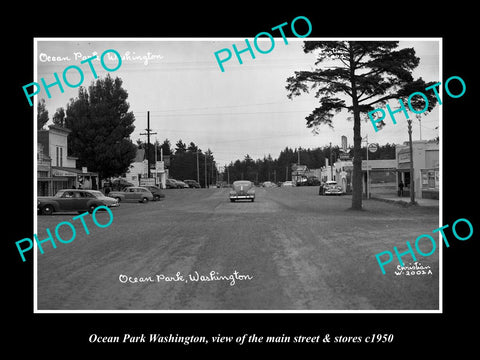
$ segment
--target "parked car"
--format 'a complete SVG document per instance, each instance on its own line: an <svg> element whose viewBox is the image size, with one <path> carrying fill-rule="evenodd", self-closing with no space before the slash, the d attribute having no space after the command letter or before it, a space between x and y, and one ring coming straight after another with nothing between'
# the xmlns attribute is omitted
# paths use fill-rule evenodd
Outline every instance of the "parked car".
<svg viewBox="0 0 480 360"><path fill-rule="evenodd" d="M199 183L197 181L193 180L184 180L183 182L187 184L190 188L199 188L201 187Z"/></svg>
<svg viewBox="0 0 480 360"><path fill-rule="evenodd" d="M308 177L307 180L306 185L309 186L319 186L321 182L320 181L317 177L311 176L312 177Z"/></svg>
<svg viewBox="0 0 480 360"><path fill-rule="evenodd" d="M338 186L336 181L328 181L324 184L320 185L319 190L319 195L342 195L343 193L342 189L339 185Z"/></svg>
<svg viewBox="0 0 480 360"><path fill-rule="evenodd" d="M278 186L274 183L270 181L266 181L263 183L263 187L269 188L270 187L274 187Z"/></svg>
<svg viewBox="0 0 480 360"><path fill-rule="evenodd" d="M133 187L128 187L123 190L125 191L111 191L108 196L117 199L119 202L124 201L137 201L145 203L154 199L153 195L148 189L144 187L140 187L132 186Z"/></svg>
<svg viewBox="0 0 480 360"><path fill-rule="evenodd" d="M76 211L80 213L87 211L92 213L97 206L109 206L105 201L96 197L90 190L72 189L64 189L58 191L54 196L46 197L37 197L37 210L38 214L49 215L53 214L55 212L72 211Z"/></svg>
<svg viewBox="0 0 480 360"><path fill-rule="evenodd" d="M155 186L151 185L153 186L143 186L146 188L151 192L155 201L159 201L160 199L165 197L165 195L161 190L159 187Z"/></svg>
<svg viewBox="0 0 480 360"><path fill-rule="evenodd" d="M184 182L185 181L176 180L178 187L179 188L189 188L189 185Z"/></svg>
<svg viewBox="0 0 480 360"><path fill-rule="evenodd" d="M109 185L110 189L116 191L121 191L125 188L128 187L133 186L135 185L125 180L120 178L121 179L116 179L112 181L111 182Z"/></svg>
<svg viewBox="0 0 480 360"><path fill-rule="evenodd" d="M170 179L166 179L166 188L168 189L175 188L175 189L179 187L176 180L172 178L168 178Z"/></svg>
<svg viewBox="0 0 480 360"><path fill-rule="evenodd" d="M284 187L292 187L296 185L291 181L286 181L284 182L283 182L281 186Z"/></svg>
<svg viewBox="0 0 480 360"><path fill-rule="evenodd" d="M96 190L83 190L93 195L94 196L98 199L104 202L106 206L111 207L116 207L120 206L120 204L117 199L112 198L108 196L107 196L100 191Z"/></svg>
<svg viewBox="0 0 480 360"><path fill-rule="evenodd" d="M232 189L229 194L230 202L234 202L237 200L249 200L253 202L255 198L255 192L254 185L251 181L242 180L236 181L232 184Z"/></svg>

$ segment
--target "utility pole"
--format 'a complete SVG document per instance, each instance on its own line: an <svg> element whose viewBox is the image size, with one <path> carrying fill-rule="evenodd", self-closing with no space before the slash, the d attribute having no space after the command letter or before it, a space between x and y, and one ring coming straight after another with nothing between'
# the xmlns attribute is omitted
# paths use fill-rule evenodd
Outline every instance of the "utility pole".
<svg viewBox="0 0 480 360"><path fill-rule="evenodd" d="M418 119L419 123L419 132L420 140L422 140L422 132L421 119L421 115L419 114L417 114L416 117Z"/></svg>
<svg viewBox="0 0 480 360"><path fill-rule="evenodd" d="M154 152L155 158L155 185L157 185L158 176L157 159L157 142L158 142L156 138L155 140Z"/></svg>
<svg viewBox="0 0 480 360"><path fill-rule="evenodd" d="M200 184L199 166L199 151L197 147L196 155L197 159L196 158L197 162L197 182Z"/></svg>
<svg viewBox="0 0 480 360"><path fill-rule="evenodd" d="M211 177L211 182L213 185L214 173L214 162L212 158L212 162Z"/></svg>
<svg viewBox="0 0 480 360"><path fill-rule="evenodd" d="M297 165L300 165L300 146L297 151Z"/></svg>
<svg viewBox="0 0 480 360"><path fill-rule="evenodd" d="M413 153L412 138L412 128L411 124L412 120L408 119L407 121L408 125L409 143L410 163L410 204L415 204L415 196L414 191L415 193L414 174Z"/></svg>
<svg viewBox="0 0 480 360"><path fill-rule="evenodd" d="M150 134L154 135L158 133L154 132L151 132L150 126L150 122L149 111L147 111L147 129L144 129L148 132L146 133L142 133L139 135L147 135L146 156L147 154L147 168L148 166L147 172L148 176L146 177L150 178Z"/></svg>
<svg viewBox="0 0 480 360"><path fill-rule="evenodd" d="M331 181L333 181L333 168L332 153L332 144L330 141L330 162L329 166L330 164L331 174Z"/></svg>
<svg viewBox="0 0 480 360"><path fill-rule="evenodd" d="M205 188L208 188L207 179L207 154L205 154Z"/></svg>

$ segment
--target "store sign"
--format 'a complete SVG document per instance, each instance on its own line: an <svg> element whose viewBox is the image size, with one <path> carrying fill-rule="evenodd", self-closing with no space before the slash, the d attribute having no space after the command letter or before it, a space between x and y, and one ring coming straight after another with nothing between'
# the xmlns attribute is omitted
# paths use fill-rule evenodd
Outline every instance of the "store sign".
<svg viewBox="0 0 480 360"><path fill-rule="evenodd" d="M155 186L155 179L153 178L144 178L140 179L140 186Z"/></svg>
<svg viewBox="0 0 480 360"><path fill-rule="evenodd" d="M56 169L52 169L52 176L76 176L77 174L75 173L63 170Z"/></svg>
<svg viewBox="0 0 480 360"><path fill-rule="evenodd" d="M371 162L369 165L368 161L364 160L362 160L362 171L365 170L372 170L372 166Z"/></svg>
<svg viewBox="0 0 480 360"><path fill-rule="evenodd" d="M410 162L410 154L409 152L405 152L403 153L399 153L398 156L398 162L401 163Z"/></svg>

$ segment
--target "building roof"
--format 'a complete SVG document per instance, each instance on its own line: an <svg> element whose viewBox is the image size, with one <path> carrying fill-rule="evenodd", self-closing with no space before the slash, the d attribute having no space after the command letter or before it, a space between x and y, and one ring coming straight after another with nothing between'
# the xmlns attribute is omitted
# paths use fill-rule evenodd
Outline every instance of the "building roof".
<svg viewBox="0 0 480 360"><path fill-rule="evenodd" d="M73 130L67 129L69 128L59 126L54 124L50 125L48 125L49 129L53 130L57 130L63 132L69 133Z"/></svg>

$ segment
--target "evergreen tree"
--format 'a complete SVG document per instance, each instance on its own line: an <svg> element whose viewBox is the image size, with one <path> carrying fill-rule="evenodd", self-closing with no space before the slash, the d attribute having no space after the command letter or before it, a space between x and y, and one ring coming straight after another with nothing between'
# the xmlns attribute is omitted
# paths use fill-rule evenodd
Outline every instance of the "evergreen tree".
<svg viewBox="0 0 480 360"><path fill-rule="evenodd" d="M38 130L43 129L43 128L48 121L49 120L49 116L48 111L46 108L45 99L44 100L43 98L38 101L37 106L37 128Z"/></svg>
<svg viewBox="0 0 480 360"><path fill-rule="evenodd" d="M71 130L68 140L69 154L78 157L77 167L87 166L90 171L98 172L101 179L119 175L126 172L136 155L136 147L129 138L134 129L133 123L135 119L133 113L129 111L128 96L127 92L122 86L122 80L118 77L113 80L108 74L104 79L100 78L90 85L87 92L83 86L79 88L78 97L70 100L66 110L65 126Z"/></svg>
<svg viewBox="0 0 480 360"><path fill-rule="evenodd" d="M436 97L433 91L425 92L425 88L433 84L424 82L421 78L414 80L411 73L419 65L419 58L415 56L415 50L411 48L396 50L398 46L398 41L304 41L304 53L317 52L316 68L308 71L296 71L294 76L287 78L287 87L289 99L314 89L321 105L306 117L308 127L313 128L318 131L318 127L323 124L333 127L334 114L344 110L353 113L353 138L354 142L353 155L353 179L352 209L362 210L361 132L361 114L367 120L366 113L374 109L373 104L384 104L391 99L400 99L405 102L406 98L413 92L422 91L427 95L429 103L429 111L436 105ZM423 108L423 97L415 100L414 109Z"/></svg>

